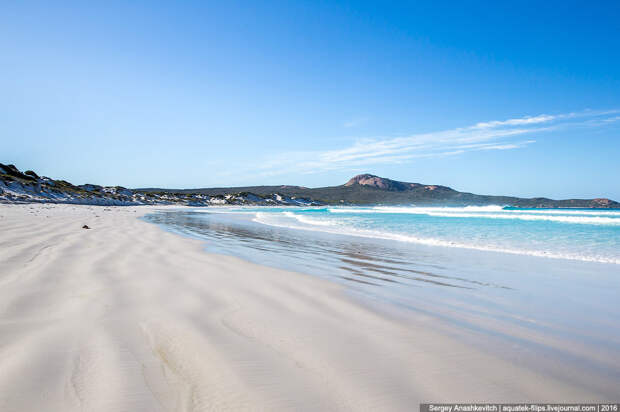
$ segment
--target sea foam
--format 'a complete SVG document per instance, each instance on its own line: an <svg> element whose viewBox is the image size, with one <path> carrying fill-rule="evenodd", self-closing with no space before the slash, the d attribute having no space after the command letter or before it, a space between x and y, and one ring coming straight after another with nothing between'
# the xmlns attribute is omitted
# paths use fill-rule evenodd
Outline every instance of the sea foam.
<svg viewBox="0 0 620 412"><path fill-rule="evenodd" d="M590 246L582 247L578 244L565 243L562 248L549 234L549 230L541 230L540 239L525 238L517 239L521 229L514 225L515 235L499 233L493 233L494 236L478 236L480 231L490 229L475 221L487 219L510 219L515 221L550 222L545 224L575 223L581 225L598 225L616 227L620 224L620 219L601 216L574 216L542 214L506 212L499 206L445 208L378 207L372 208L331 208L314 210L321 217L309 216L308 209L280 212L257 212L253 220L258 223L272 226L298 230L308 230L336 234L398 241L425 245L467 249L550 258L577 260L581 261L620 264L620 256ZM376 220L371 214L381 215L387 213L406 214L449 219L446 228L439 233L443 236L433 236L419 233L433 222L419 221L412 215L411 226L404 226L397 230L392 230L384 224L386 219ZM452 232L461 233L463 228L450 218L459 218L467 220L467 229L471 231L469 237L477 240L468 239L467 234L450 238ZM360 220L346 220L339 216L345 213L361 216ZM558 239L567 237L563 231L558 235Z"/></svg>

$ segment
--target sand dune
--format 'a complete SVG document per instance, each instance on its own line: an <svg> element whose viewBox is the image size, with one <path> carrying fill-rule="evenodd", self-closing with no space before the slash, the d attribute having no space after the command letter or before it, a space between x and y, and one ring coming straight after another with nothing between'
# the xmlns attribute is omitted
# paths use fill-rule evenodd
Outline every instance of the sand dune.
<svg viewBox="0 0 620 412"><path fill-rule="evenodd" d="M517 365L463 343L411 315L390 316L346 295L340 286L318 278L255 265L232 257L207 254L200 242L172 234L136 218L152 208L148 207L104 207L61 205L0 205L0 411L163 411L242 410L416 410L421 401L591 401L605 399L610 394L575 383L575 378L535 372L526 365Z"/></svg>

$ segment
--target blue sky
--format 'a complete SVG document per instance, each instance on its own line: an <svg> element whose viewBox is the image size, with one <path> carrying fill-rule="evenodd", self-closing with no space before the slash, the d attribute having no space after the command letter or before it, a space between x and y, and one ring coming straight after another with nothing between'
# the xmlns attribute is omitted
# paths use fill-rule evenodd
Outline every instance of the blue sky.
<svg viewBox="0 0 620 412"><path fill-rule="evenodd" d="M336 185L357 173L368 172L400 180L449 185L457 189L479 193L527 196L620 198L620 7L617 2L479 2L429 3L300 1L296 2L23 2L4 2L0 7L0 104L0 161L77 183L117 184L129 187L159 186L179 188L263 184Z"/></svg>

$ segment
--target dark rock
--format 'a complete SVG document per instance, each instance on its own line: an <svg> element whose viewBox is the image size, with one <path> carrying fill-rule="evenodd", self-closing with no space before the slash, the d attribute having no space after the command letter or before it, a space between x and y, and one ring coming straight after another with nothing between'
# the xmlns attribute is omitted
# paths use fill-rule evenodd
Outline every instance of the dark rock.
<svg viewBox="0 0 620 412"><path fill-rule="evenodd" d="M27 180L36 180L35 178L27 174L25 174L19 171L16 166L11 164L7 165L0 163L0 171L3 175L4 174L22 179Z"/></svg>
<svg viewBox="0 0 620 412"><path fill-rule="evenodd" d="M36 179L38 179L40 178L35 172L31 170L28 170L23 173L26 175L28 175Z"/></svg>
<svg viewBox="0 0 620 412"><path fill-rule="evenodd" d="M89 229L91 228L87 225L83 225L82 228L85 229Z"/></svg>

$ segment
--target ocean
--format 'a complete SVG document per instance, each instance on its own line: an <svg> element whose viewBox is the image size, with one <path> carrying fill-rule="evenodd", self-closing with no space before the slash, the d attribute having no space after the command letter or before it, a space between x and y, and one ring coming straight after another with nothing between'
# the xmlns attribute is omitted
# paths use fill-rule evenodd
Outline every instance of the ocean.
<svg viewBox="0 0 620 412"><path fill-rule="evenodd" d="M372 207L254 208L249 207L197 209L191 215L195 220L206 223L230 221L232 216L242 217L236 221L244 220L258 223L266 227L317 232L334 235L345 235L359 238L389 240L400 244L437 246L470 250L476 250L568 260L608 263L620 265L620 210L582 209L520 209L497 206L467 207L381 207ZM229 215L229 219L219 215ZM209 234L200 232L201 236Z"/></svg>

